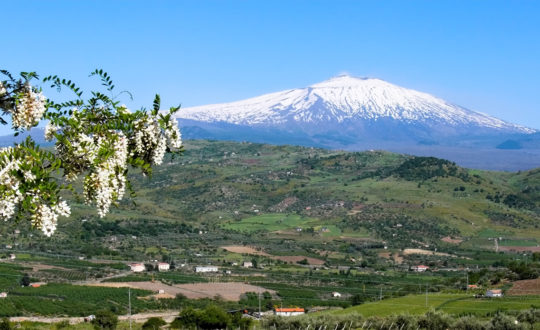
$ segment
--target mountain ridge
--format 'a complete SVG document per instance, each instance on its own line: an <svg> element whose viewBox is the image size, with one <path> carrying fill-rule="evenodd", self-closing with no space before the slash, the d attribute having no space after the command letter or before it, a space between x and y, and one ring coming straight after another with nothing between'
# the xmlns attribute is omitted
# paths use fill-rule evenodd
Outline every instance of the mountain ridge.
<svg viewBox="0 0 540 330"><path fill-rule="evenodd" d="M428 94L398 86L376 78L358 78L347 75L342 75L304 88L292 89L271 93L234 102L185 108L177 114L178 118L209 122L226 122L239 125L270 126L283 126L306 123L312 124L332 122L342 124L348 121L362 120L375 121L386 119L391 119L409 123L427 123L433 126L443 124L451 126L468 125L484 127L512 133L534 133L536 130L507 122L485 114L469 110Z"/></svg>
<svg viewBox="0 0 540 330"><path fill-rule="evenodd" d="M176 114L186 138L243 141L277 144L288 144L354 151L381 149L402 153L450 159L465 167L509 171L524 170L540 166L540 135L538 130L507 122L497 118L459 106L428 94L401 87L376 78L356 78L345 74L307 87L271 93L235 102L183 108Z"/></svg>

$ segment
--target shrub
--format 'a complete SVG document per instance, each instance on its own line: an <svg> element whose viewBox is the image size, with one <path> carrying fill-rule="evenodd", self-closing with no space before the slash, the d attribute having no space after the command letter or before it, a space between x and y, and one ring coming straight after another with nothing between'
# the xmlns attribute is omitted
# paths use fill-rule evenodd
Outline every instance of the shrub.
<svg viewBox="0 0 540 330"><path fill-rule="evenodd" d="M471 316L466 316L460 318L454 322L452 328L458 330L481 330L486 329L486 324L475 317Z"/></svg>
<svg viewBox="0 0 540 330"><path fill-rule="evenodd" d="M11 325L8 318L7 317L3 317L0 323L0 330L9 330L11 329Z"/></svg>
<svg viewBox="0 0 540 330"><path fill-rule="evenodd" d="M101 311L96 312L95 317L92 321L92 323L95 329L116 329L116 327L118 323L118 317L110 311L106 310L101 310Z"/></svg>
<svg viewBox="0 0 540 330"><path fill-rule="evenodd" d="M151 317L142 325L142 329L149 330L155 330L160 329L160 327L167 324L162 318L156 317Z"/></svg>
<svg viewBox="0 0 540 330"><path fill-rule="evenodd" d="M419 328L423 329L434 330L444 330L450 328L451 321L448 315L441 312L431 310L419 319L418 324Z"/></svg>

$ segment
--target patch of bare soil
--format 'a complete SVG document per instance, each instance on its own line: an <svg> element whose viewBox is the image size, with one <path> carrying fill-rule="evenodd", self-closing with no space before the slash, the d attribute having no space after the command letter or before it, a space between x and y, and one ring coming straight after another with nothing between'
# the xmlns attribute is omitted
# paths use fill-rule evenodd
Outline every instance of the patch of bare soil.
<svg viewBox="0 0 540 330"><path fill-rule="evenodd" d="M510 252L508 251L519 252L540 252L540 247L538 246L499 246L499 251Z"/></svg>
<svg viewBox="0 0 540 330"><path fill-rule="evenodd" d="M302 260L306 259L310 265L323 265L326 261L319 259L310 257L302 256L277 256L271 255L263 251L260 251L253 247L245 246L222 246L222 248L230 252L265 256L275 260L280 260L282 261L295 263Z"/></svg>
<svg viewBox="0 0 540 330"><path fill-rule="evenodd" d="M221 248L234 253L248 254L266 256L270 256L269 254L263 251L257 250L256 248L248 246L236 246L232 245L234 246L222 246Z"/></svg>
<svg viewBox="0 0 540 330"><path fill-rule="evenodd" d="M190 284L168 285L158 281L154 282L107 282L88 284L92 286L115 287L128 287L152 291L157 293L151 297L162 298L172 298L179 294L183 295L190 299L211 298L215 297L216 295L220 296L225 300L236 301L240 300L240 296L247 292L261 292L268 291L274 294L274 291L257 286L241 283L233 282L219 283L198 283Z"/></svg>
<svg viewBox="0 0 540 330"><path fill-rule="evenodd" d="M186 297L193 299L209 297L213 297L217 295L221 296L224 300L236 301L240 300L241 295L247 292L261 292L267 291L274 295L276 291L265 289L265 288L248 284L235 282L229 282L227 283L205 283L183 284L175 285L175 287L181 289Z"/></svg>
<svg viewBox="0 0 540 330"><path fill-rule="evenodd" d="M449 237L451 236L447 236L440 239L444 242L454 244L459 244L463 242L463 240L462 239L454 238Z"/></svg>
<svg viewBox="0 0 540 330"><path fill-rule="evenodd" d="M62 267L49 265L45 264L37 263L25 263L24 266L32 267L32 271L35 272L43 270L53 269L62 270L68 271L69 269Z"/></svg>
<svg viewBox="0 0 540 330"><path fill-rule="evenodd" d="M382 252L378 254L380 258L381 257L387 259L393 259L394 261L395 262L399 264L403 262L403 257L397 254L389 252Z"/></svg>
<svg viewBox="0 0 540 330"><path fill-rule="evenodd" d="M416 254L425 255L432 255L443 256L456 257L452 255L451 254L438 252L428 250L413 248L403 249L403 254L406 255Z"/></svg>
<svg viewBox="0 0 540 330"><path fill-rule="evenodd" d="M506 292L507 295L540 295L540 278L535 279L527 280L522 280L513 282L513 286L508 290Z"/></svg>

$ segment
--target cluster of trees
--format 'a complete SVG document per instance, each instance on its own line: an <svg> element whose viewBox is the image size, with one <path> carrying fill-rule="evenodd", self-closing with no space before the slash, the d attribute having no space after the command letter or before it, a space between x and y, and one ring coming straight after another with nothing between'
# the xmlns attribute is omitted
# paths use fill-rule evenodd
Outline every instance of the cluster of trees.
<svg viewBox="0 0 540 330"><path fill-rule="evenodd" d="M227 329L229 328L246 330L251 328L252 320L249 318L244 318L240 312L232 313L233 314L228 313L221 308L215 305L209 305L203 309L196 309L189 307L182 310L177 318L171 323L170 327L174 329Z"/></svg>

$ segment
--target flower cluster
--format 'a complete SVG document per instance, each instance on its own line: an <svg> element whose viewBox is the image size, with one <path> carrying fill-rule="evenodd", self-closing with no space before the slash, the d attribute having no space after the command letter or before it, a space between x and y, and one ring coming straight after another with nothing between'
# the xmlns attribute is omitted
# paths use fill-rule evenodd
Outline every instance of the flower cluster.
<svg viewBox="0 0 540 330"><path fill-rule="evenodd" d="M19 168L19 161L12 158L13 148L10 147L0 150L0 163L1 167L0 174L0 188L1 186L0 194L1 198L0 201L0 219L6 221L14 215L16 205L22 201L23 197L19 190L19 181L14 174Z"/></svg>
<svg viewBox="0 0 540 330"><path fill-rule="evenodd" d="M27 130L33 127L41 120L46 109L46 99L41 92L35 92L31 86L27 84L18 97L15 107L12 114L12 119L13 127L17 129L22 128Z"/></svg>
<svg viewBox="0 0 540 330"><path fill-rule="evenodd" d="M7 93L7 91L2 82L0 80L0 96L1 96Z"/></svg>
<svg viewBox="0 0 540 330"><path fill-rule="evenodd" d="M50 122L45 126L44 136L47 141L51 141L54 137L54 134L56 134L58 130L58 127L52 123Z"/></svg>
<svg viewBox="0 0 540 330"><path fill-rule="evenodd" d="M39 179L32 169L40 167L40 160L33 156L37 153L27 153L27 146L18 145L13 148L5 148L0 151L0 219L6 221L10 219L15 215L17 207L25 200L31 201L29 210L31 214L31 222L34 227L41 229L46 236L51 236L56 229L57 221L59 216L69 216L70 209L66 202L62 200L54 194L55 191L46 190L47 182L50 177L42 174Z"/></svg>
<svg viewBox="0 0 540 330"><path fill-rule="evenodd" d="M95 202L98 209L98 214L103 218L109 211L110 205L114 202L122 199L125 192L126 184L126 175L128 151L128 146L127 139L122 133L118 133L111 138L109 135L109 140L102 138L98 138L95 150L101 150L104 148L110 148L111 152L106 157L99 159L98 163L85 178L84 183L84 188L85 202L88 204ZM98 155L91 155L90 157L95 159Z"/></svg>
<svg viewBox="0 0 540 330"><path fill-rule="evenodd" d="M164 123L163 128L158 119L154 116L144 116L143 118L139 119L134 122L135 130L133 136L135 147L135 153L141 158L149 161L153 164L158 165L162 164L164 156L168 148L171 151L177 151L182 145L181 136L176 120L171 119Z"/></svg>

